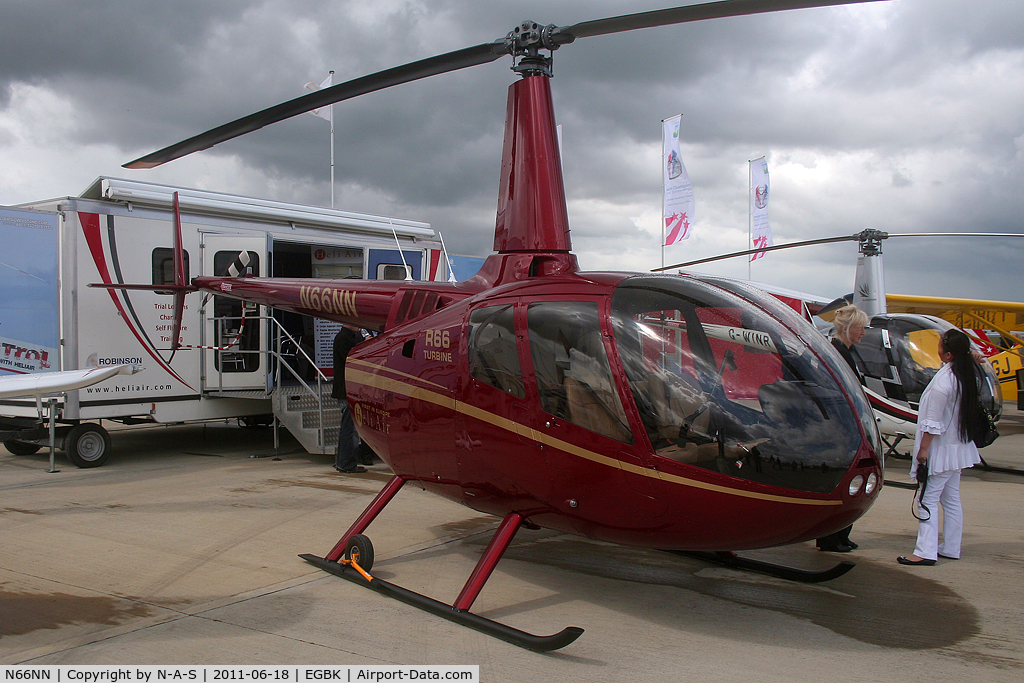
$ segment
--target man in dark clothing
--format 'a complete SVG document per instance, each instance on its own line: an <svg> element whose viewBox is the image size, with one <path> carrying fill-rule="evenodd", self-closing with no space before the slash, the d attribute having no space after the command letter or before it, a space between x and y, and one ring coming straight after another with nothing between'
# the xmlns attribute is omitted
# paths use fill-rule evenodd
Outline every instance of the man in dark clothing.
<svg viewBox="0 0 1024 683"><path fill-rule="evenodd" d="M342 328L336 335L333 342L334 381L331 395L341 402L342 414L339 431L334 469L344 473L354 473L367 472L358 463L358 451L360 442L349 407L345 385L345 366L347 357L352 348L364 340L362 332L353 326L344 323Z"/></svg>

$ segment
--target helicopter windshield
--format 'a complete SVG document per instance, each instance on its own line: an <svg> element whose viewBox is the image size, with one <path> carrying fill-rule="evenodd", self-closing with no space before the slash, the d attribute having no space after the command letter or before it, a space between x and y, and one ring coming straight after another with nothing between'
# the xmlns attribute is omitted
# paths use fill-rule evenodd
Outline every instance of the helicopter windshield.
<svg viewBox="0 0 1024 683"><path fill-rule="evenodd" d="M620 283L612 297L611 314L617 348L647 436L657 456L731 476L797 490L828 492L836 487L852 463L863 440L857 411L820 358L829 356L824 338L810 335L802 340L775 318L740 298L692 278L637 276ZM809 348L817 345L824 347L813 354Z"/></svg>
<svg viewBox="0 0 1024 683"><path fill-rule="evenodd" d="M944 329L924 325L915 321L896 318L888 321L888 332L890 336L890 346L895 341L895 357L898 376L902 381L907 400L914 404L918 404L924 389L941 366L942 362L938 355L938 343ZM952 326L947 323L943 326L947 329Z"/></svg>
<svg viewBox="0 0 1024 683"><path fill-rule="evenodd" d="M956 327L949 322L935 317L912 314L890 314L873 318L860 343L854 345L863 361L865 380L871 388L874 380L881 380L881 391L889 397L907 401L914 409L919 404L923 391L943 363L938 355L938 346L941 334ZM981 387L983 400L990 412L1001 414L1001 392L991 366L986 362L980 366L984 380Z"/></svg>

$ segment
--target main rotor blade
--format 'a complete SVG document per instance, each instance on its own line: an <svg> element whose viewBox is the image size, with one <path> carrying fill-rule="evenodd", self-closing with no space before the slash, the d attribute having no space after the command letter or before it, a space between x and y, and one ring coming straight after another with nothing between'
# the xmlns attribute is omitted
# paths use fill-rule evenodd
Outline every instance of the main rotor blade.
<svg viewBox="0 0 1024 683"><path fill-rule="evenodd" d="M849 236L845 236L817 239L759 248L725 254L659 268L650 270L652 272L658 272L677 268L681 268L746 255L804 246L849 241L859 241L860 233Z"/></svg>
<svg viewBox="0 0 1024 683"><path fill-rule="evenodd" d="M885 238L902 237L987 237L994 238L1017 237L1024 237L1024 233L993 233L959 232L954 233L940 232L926 232L924 233L887 233Z"/></svg>
<svg viewBox="0 0 1024 683"><path fill-rule="evenodd" d="M223 125L125 164L125 168L136 169L151 168L256 130L265 126L318 108L389 87L493 61L515 49L508 37L432 57L362 77L288 101ZM552 30L553 48L580 38L643 28L709 19L797 9L879 1L875 0L722 0L716 2L634 14L580 23Z"/></svg>
<svg viewBox="0 0 1024 683"><path fill-rule="evenodd" d="M869 2L875 2L881 0L721 0L716 2L665 9L583 22L570 26L557 29L556 34L570 35L574 38L595 36L645 28L719 18L757 14L787 10L831 6Z"/></svg>
<svg viewBox="0 0 1024 683"><path fill-rule="evenodd" d="M329 87L269 108L223 125L124 164L124 168L137 169L151 168L256 130L266 126L321 107L400 84L493 61L508 53L504 41L496 41L447 53L389 69Z"/></svg>
<svg viewBox="0 0 1024 683"><path fill-rule="evenodd" d="M993 238L1024 237L1024 233L938 233L934 232L910 233L885 233L874 231L869 230L849 236L841 236L803 241L752 249L709 257L703 259L652 269L651 272L658 272L677 268L681 268L747 255L805 246L848 241L860 241L869 232L875 232L876 239L886 239L896 237L989 237Z"/></svg>

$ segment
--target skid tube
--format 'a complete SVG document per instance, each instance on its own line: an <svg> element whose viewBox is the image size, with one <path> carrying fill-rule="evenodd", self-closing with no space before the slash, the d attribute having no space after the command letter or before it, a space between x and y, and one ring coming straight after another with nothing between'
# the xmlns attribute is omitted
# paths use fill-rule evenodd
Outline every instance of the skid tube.
<svg viewBox="0 0 1024 683"><path fill-rule="evenodd" d="M580 627L568 627L553 635L539 636L513 628L470 612L470 608L524 520L519 513L511 512L503 519L454 604L447 604L363 573L350 566L348 561L342 559L349 541L354 536L362 533L398 492L407 480L397 474L387 484L325 557L303 554L298 557L328 572L448 620L526 649L541 652L556 650L571 644L585 631Z"/></svg>
<svg viewBox="0 0 1024 683"><path fill-rule="evenodd" d="M459 610L453 606L377 578L367 580L355 570L341 564L308 554L302 554L301 558L328 572L435 615L523 648L539 652L546 652L556 650L571 644L583 633L584 629L576 627L568 627L556 634L545 636L538 636L464 610Z"/></svg>
<svg viewBox="0 0 1024 683"><path fill-rule="evenodd" d="M831 580L843 575L855 566L855 562L843 561L828 569L820 570L809 570L741 557L732 552L712 552L668 550L667 552L683 556L690 557L718 564L731 568L748 570L792 581L804 583L817 583Z"/></svg>
<svg viewBox="0 0 1024 683"><path fill-rule="evenodd" d="M1016 475L1024 475L1024 470L1013 468L989 465L979 453L979 457L981 461L979 464L975 464L972 468L986 472L991 472Z"/></svg>

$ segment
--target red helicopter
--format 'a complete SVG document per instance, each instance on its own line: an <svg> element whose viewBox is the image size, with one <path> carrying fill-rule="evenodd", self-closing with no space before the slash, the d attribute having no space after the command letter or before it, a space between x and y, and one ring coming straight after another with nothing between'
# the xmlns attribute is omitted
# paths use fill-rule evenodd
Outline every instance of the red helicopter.
<svg viewBox="0 0 1024 683"><path fill-rule="evenodd" d="M361 438L390 466L395 475L327 554L300 556L318 567L458 623L532 650L545 651L567 646L584 631L573 626L550 636L537 636L474 614L470 608L520 527L545 528L632 546L702 554L709 559L799 580L816 581L837 577L854 565L846 561L824 572L803 570L741 558L732 551L787 545L820 537L850 525L875 502L883 477L881 441L869 405L853 372L815 329L772 296L741 283L709 277L581 272L572 250L549 80L554 50L579 38L647 27L796 8L848 4L843 0L727 0L556 27L525 22L501 39L349 81L259 112L126 164L128 168L152 167L297 114L372 91L512 55L519 79L509 91L493 251L475 277L462 283L203 277L188 282L179 258L174 286L179 312L184 294L199 290L360 326L380 333L352 350L345 372L349 403ZM407 482L503 520L457 599L442 603L372 576L373 548L364 531Z"/></svg>

